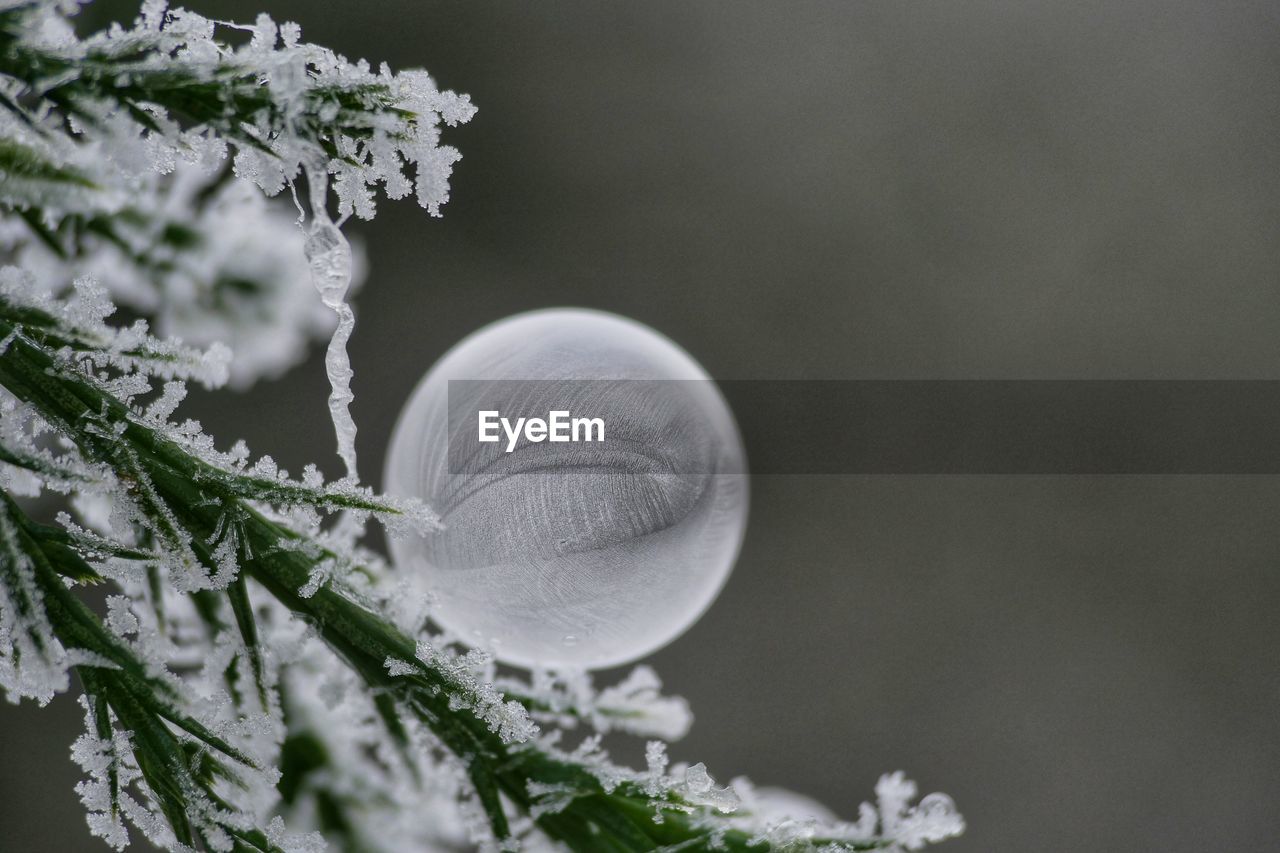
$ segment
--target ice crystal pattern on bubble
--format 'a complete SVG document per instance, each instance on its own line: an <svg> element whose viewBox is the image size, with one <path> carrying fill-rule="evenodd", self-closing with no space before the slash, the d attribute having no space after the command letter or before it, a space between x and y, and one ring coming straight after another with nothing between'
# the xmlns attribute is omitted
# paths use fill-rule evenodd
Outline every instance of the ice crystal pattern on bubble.
<svg viewBox="0 0 1280 853"><path fill-rule="evenodd" d="M86 723L70 754L85 774L77 789L92 832L117 849L141 835L166 850L350 850L543 849L553 841L578 849L913 849L960 832L963 823L945 796L923 797L899 773L885 777L851 823L787 811L743 779L720 785L701 764L671 764L665 747L690 727L690 712L645 666L602 690L584 672L509 673L434 627L433 602L401 587L356 537L371 516L395 534L430 535L438 520L419 502L380 497L357 481L352 454L345 477L328 483L313 465L294 477L241 443L220 444L178 413L189 384L242 387L294 364L313 335L339 330L328 360L341 449L346 457L354 425L344 418L351 374L340 342L351 330L344 302L363 265L338 230L346 216L372 217L376 190L393 199L411 195L434 216L446 199L455 150L439 143L441 128L470 118L468 99L439 90L426 73L378 70L302 41L299 27L262 17L247 27L218 22L150 0L133 26L77 36L72 0L0 0L0 350L0 690L8 700L46 703L77 685ZM610 731L650 739L641 771L611 762L600 743ZM105 616L85 606L80 589L105 585Z"/></svg>

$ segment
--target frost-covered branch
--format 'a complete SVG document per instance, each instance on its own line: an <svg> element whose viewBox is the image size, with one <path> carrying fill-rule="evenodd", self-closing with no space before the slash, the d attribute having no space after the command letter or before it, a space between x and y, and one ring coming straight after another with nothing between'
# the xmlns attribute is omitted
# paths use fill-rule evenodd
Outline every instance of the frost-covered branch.
<svg viewBox="0 0 1280 853"><path fill-rule="evenodd" d="M119 483L114 514L127 517L160 552L162 565L177 591L225 590L226 608L240 624L239 647L257 642L252 608L236 607L233 590L246 574L293 614L303 619L377 697L389 697L377 715L389 738L407 750L413 742L403 717L413 720L438 751L460 766L487 833L500 840L523 830L514 818L522 813L543 832L581 849L594 849L601 832L632 850L677 843L746 849L773 841L774 825L743 827L735 793L715 786L701 765L668 769L660 741L653 742L649 770L637 773L610 763L592 739L570 752L559 749L555 732L544 733L523 706L477 676L487 662L476 653L459 658L444 645L414 639L377 612L359 582L337 579L308 591L316 566L339 555L322 544L314 523L299 530L229 490L213 463L192 453L199 444L187 433L174 434L112 395L90 359L49 345L0 319L0 334L10 341L0 358L0 384L54 428L66 433L85 462L110 468ZM878 821L830 827L824 842L840 842L842 850L888 847L901 840L882 812ZM959 828L954 811L933 809L900 820L909 837L930 840ZM638 681L576 704L602 716L657 688L644 674ZM206 820L202 833L246 825L244 815L226 816L223 800L191 799L189 820ZM96 662L127 666L118 649L101 630L72 640ZM13 624L27 625L41 594L49 601L48 583L24 602ZM528 691L546 708L555 710L563 694L531 684ZM76 656L62 653L44 661L44 667L77 667ZM33 648L55 648L46 630L28 632ZM118 559L94 571L130 580ZM110 677L95 673L85 684L90 692L105 677L104 695L111 696ZM199 740L196 725L156 712ZM270 767L271 752L245 763ZM131 717L118 724L132 732L141 721ZM173 807L160 801L161 813Z"/></svg>
<svg viewBox="0 0 1280 853"><path fill-rule="evenodd" d="M108 188L101 171L49 138L64 127L104 154L110 166L123 170L170 172L180 160L215 165L232 146L237 174L258 184L269 196L282 191L309 166L332 175L340 213L371 218L375 211L374 188L380 185L390 199L414 195L433 216L447 199L449 167L458 157L456 150L439 144L439 125L465 122L474 111L466 97L439 91L424 71L393 73L385 66L373 71L365 62L351 63L328 49L302 42L297 24L278 25L264 14L251 26L224 25L185 10L168 11L166 2L147 0L137 26L78 39L57 2L11 0L0 16L0 72L12 81L3 97L15 123L29 128L18 140L27 146L23 178L46 188L25 198L27 206L54 207L64 184ZM238 48L216 37L218 27L245 34Z"/></svg>
<svg viewBox="0 0 1280 853"><path fill-rule="evenodd" d="M964 823L942 794L921 799L900 773L884 777L853 823L783 809L743 780L718 786L702 764L670 764L664 743L682 737L693 719L684 700L663 695L657 674L646 667L603 689L581 672L500 673L488 656L432 628L432 602L413 595L357 539L366 519L377 519L393 535L432 535L439 522L424 504L376 495L356 479L345 339L352 329L346 299L361 265L338 228L345 217L372 217L376 188L392 199L412 194L431 215L445 202L456 151L439 143L440 127L466 121L473 111L466 97L440 91L424 72L391 73L302 42L297 26L261 17L249 27L214 21L149 0L135 25L80 38L68 16L79 4L62 0L0 0L0 251L11 265L0 269L0 688L7 699L47 702L79 680L87 727L72 753L89 777L77 787L93 832L118 849L136 832L168 850L379 850L543 847L555 841L577 850L912 850L961 832ZM330 403L348 476L327 483L313 464L295 478L238 442L219 446L195 421L174 419L189 384L241 386L293 364L311 335L333 329L338 323L326 360L333 386ZM642 771L619 766L601 748L606 732L650 738ZM94 613L76 593L85 584L107 587L106 614ZM51 494L61 503L57 514L24 499ZM117 304L136 319L113 324Z"/></svg>
<svg viewBox="0 0 1280 853"><path fill-rule="evenodd" d="M363 269L328 218L329 189L336 197L338 216L373 217L377 188L393 200L412 194L434 216L448 199L448 179L459 152L440 143L440 126L466 122L475 111L466 97L439 90L426 72L377 70L301 40L297 24L278 25L263 14L251 27L222 23L151 0L134 27L78 38L60 3L42 0L8 0L0 9L0 203L17 214L0 232L0 245L49 282L92 275L122 302L155 317L159 331L205 345L217 339L234 345L232 376L238 386L280 371L298 360L307 337L330 330L336 313L344 340L352 322L344 299ZM330 356L340 447L354 475L346 350L336 345ZM308 190L312 225L304 236L282 206L268 205L250 182L272 197L287 188ZM310 280L326 295L322 306L309 297ZM326 280L341 255L340 283Z"/></svg>

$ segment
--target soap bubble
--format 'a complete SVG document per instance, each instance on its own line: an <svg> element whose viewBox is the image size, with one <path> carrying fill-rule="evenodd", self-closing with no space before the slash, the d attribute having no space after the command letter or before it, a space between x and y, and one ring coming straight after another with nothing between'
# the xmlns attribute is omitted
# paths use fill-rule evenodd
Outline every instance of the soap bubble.
<svg viewBox="0 0 1280 853"><path fill-rule="evenodd" d="M517 315L479 330L454 347L422 379L400 415L386 460L385 486L388 493L422 498L441 515L444 531L391 542L399 570L423 581L439 598L433 618L464 641L488 648L501 661L524 666L597 668L629 662L662 647L692 625L716 597L735 561L745 526L748 499L744 455L736 424L720 392L699 365L673 342L641 324L602 311L554 309ZM518 417L547 418L554 410L604 422L598 442L587 427L572 440L542 440L535 431L519 432ZM493 411L508 421L491 444L479 442L481 411Z"/></svg>

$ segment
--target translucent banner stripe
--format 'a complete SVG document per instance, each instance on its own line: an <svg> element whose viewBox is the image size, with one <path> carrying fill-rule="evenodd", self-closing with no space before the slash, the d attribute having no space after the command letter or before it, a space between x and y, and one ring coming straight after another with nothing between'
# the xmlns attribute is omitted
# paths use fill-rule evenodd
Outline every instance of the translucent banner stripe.
<svg viewBox="0 0 1280 853"><path fill-rule="evenodd" d="M606 453L619 447L638 448L677 474L716 473L715 459L682 447L691 440L680 400L719 392L729 401L745 443L750 474L958 474L1280 474L1280 381L1260 380L1063 380L882 381L878 380L734 380L713 383L634 380L499 381L450 382L450 471L464 472L480 450L494 458L506 455L507 441L481 446L477 441L478 410L500 411L503 417L543 417L558 409L574 417L603 418L605 442L573 447ZM546 464L527 466L520 471L556 471L555 456L540 448ZM530 444L520 438L503 464L510 465Z"/></svg>

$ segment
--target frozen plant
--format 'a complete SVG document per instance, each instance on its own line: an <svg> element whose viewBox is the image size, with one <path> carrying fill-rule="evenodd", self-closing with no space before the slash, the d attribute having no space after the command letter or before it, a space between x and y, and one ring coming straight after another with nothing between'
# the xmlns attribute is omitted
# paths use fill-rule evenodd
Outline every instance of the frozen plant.
<svg viewBox="0 0 1280 853"><path fill-rule="evenodd" d="M77 681L87 728L71 749L86 778L77 786L92 832L118 850L139 834L166 850L427 850L566 846L575 850L732 849L912 850L959 833L964 825L947 797L923 797L899 774L884 776L854 821L842 822L738 782L719 786L702 764L670 764L665 746L691 723L685 702L661 695L658 677L643 666L621 683L598 690L583 672L499 673L487 657L436 631L431 602L409 596L357 538L371 516L395 534L438 527L429 506L377 496L358 482L347 410L351 375L342 344L352 327L345 300L359 265L338 228L346 216L372 217L377 187L391 199L412 194L434 216L445 201L455 150L439 144L440 127L466 121L474 111L465 96L440 91L425 73L376 70L301 41L299 27L262 16L249 27L217 22L149 0L134 25L83 37L72 26L77 0L0 0L0 248L8 258L0 276L0 688L8 699L46 703ZM295 478L238 442L227 447L175 415L190 383L243 386L296 360L309 336L330 329L331 408L348 476L327 484L312 465ZM600 748L607 731L649 738L644 769L618 766ZM84 604L80 590L106 584L105 616ZM137 320L113 323L118 304Z"/></svg>

